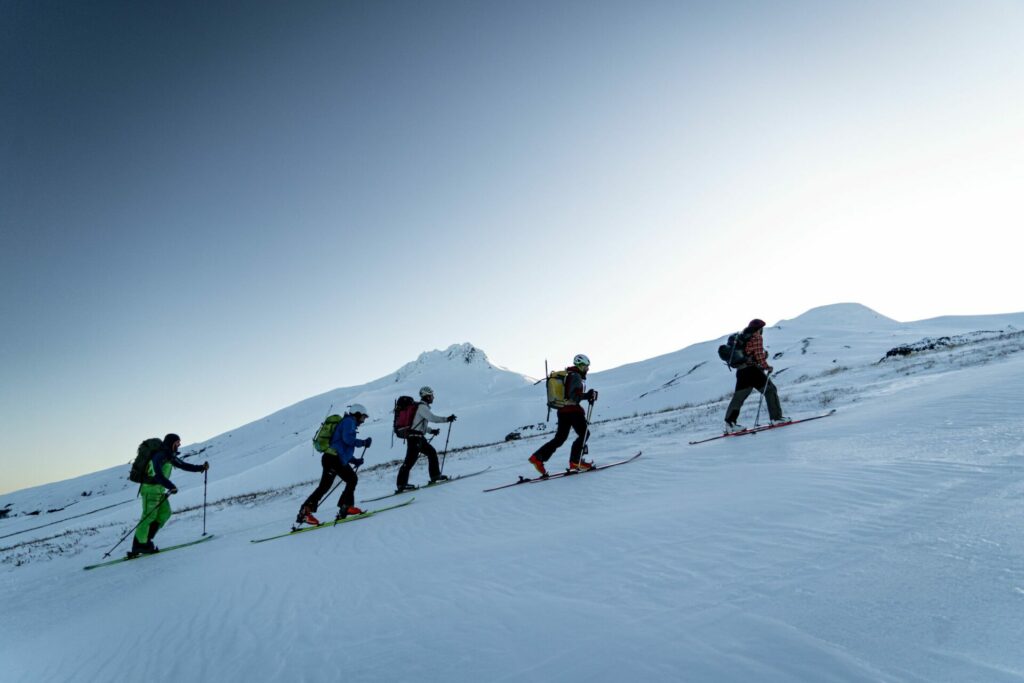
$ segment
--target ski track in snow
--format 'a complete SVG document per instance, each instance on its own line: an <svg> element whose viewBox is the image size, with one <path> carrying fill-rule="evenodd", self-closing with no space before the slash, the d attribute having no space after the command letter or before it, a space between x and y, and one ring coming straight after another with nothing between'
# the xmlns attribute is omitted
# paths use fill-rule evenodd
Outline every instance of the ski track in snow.
<svg viewBox="0 0 1024 683"><path fill-rule="evenodd" d="M719 429L723 402L595 424L592 457L603 463L643 450L642 458L616 469L484 494L481 489L533 474L525 461L540 439L449 455L445 471L454 474L494 467L482 476L415 493L413 505L345 525L254 545L249 540L287 528L310 484L253 504L220 506L208 510L209 544L89 572L81 572L135 522L135 503L5 541L10 544L75 528L99 527L77 541L81 548L48 560L28 553L25 565L0 564L0 651L5 681L138 681L140 665L152 680L427 681L1024 681L1024 544L1020 532L1024 486L1024 428L1019 387L1024 379L1024 353L990 359L980 349L964 364L962 350L930 352L927 359L950 367L928 366L917 356L877 365L877 355L836 374L780 386L788 415L820 413L823 393L837 386L851 388L829 399L840 412L824 420L692 447L687 439ZM317 475L318 462L286 441L248 469L239 465L215 485L222 495L236 494ZM157 541L169 545L199 536L201 511L176 515ZM394 485L395 470L364 472L356 498L384 494ZM192 487L171 501L179 509L202 501L202 490ZM552 470L565 466L568 444L551 461ZM824 343L820 333L805 346L809 357ZM411 481L426 481L422 461ZM338 491L320 509L333 511ZM367 504L371 510L403 499Z"/></svg>

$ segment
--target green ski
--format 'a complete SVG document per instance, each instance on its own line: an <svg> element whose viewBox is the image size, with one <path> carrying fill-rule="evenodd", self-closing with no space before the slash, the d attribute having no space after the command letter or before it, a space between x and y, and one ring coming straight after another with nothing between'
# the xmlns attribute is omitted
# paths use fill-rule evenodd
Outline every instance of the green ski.
<svg viewBox="0 0 1024 683"><path fill-rule="evenodd" d="M171 546L160 549L159 553L147 554L142 554L132 557L124 557L97 564L85 566L84 569L89 570L125 562L161 555L174 550L199 544L212 539L215 536L211 534L197 540L186 543Z"/></svg>
<svg viewBox="0 0 1024 683"><path fill-rule="evenodd" d="M285 537L335 526L341 524L367 518L384 511L395 509L409 505L416 499L411 497L410 499L401 503L391 506L368 511L358 515L354 515L340 520L336 520L322 523L318 525L295 529L289 532L269 537L251 540L252 543L258 543Z"/></svg>

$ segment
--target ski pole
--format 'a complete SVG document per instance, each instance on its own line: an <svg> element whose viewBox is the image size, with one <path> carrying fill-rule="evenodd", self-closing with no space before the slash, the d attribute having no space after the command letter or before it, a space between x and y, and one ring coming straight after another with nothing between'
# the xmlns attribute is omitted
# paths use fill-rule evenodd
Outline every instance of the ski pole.
<svg viewBox="0 0 1024 683"><path fill-rule="evenodd" d="M103 555L103 558L107 558L128 536L136 531L142 523L150 516L146 515L109 550ZM166 501L170 494L169 492L165 492L158 505L154 507L150 514L156 515L161 505Z"/></svg>
<svg viewBox="0 0 1024 683"><path fill-rule="evenodd" d="M549 368L547 359L545 359L545 375L544 373L546 391L547 389L547 383L549 379ZM548 404L546 420L545 421L546 423L550 421L550 414L551 408Z"/></svg>
<svg viewBox="0 0 1024 683"><path fill-rule="evenodd" d="M594 403L590 402L587 412L586 419L587 424L584 435L583 443L580 456L581 460L584 453L588 453L587 441L589 440L589 429Z"/></svg>
<svg viewBox="0 0 1024 683"><path fill-rule="evenodd" d="M203 531L202 536L206 536L206 521L207 499L207 478L208 468L204 472L204 492L203 515Z"/></svg>
<svg viewBox="0 0 1024 683"><path fill-rule="evenodd" d="M443 474L443 470L449 441L452 424L450 421L448 424L448 431L446 437L445 445L440 468L440 474Z"/></svg>
<svg viewBox="0 0 1024 683"><path fill-rule="evenodd" d="M764 399L764 395L767 390L770 380L771 370L766 375L764 389L760 393L757 412L754 425L755 427L759 426L759 417L762 403Z"/></svg>

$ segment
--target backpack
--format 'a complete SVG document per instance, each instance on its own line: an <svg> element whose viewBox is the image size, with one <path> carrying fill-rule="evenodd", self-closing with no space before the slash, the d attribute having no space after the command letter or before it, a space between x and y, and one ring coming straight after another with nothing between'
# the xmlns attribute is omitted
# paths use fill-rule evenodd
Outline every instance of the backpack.
<svg viewBox="0 0 1024 683"><path fill-rule="evenodd" d="M741 332L737 332L729 336L726 344L718 346L718 356L731 368L739 368L746 364L748 360L744 352L744 349L751 335Z"/></svg>
<svg viewBox="0 0 1024 683"><path fill-rule="evenodd" d="M312 441L314 448L317 452L324 453L329 451L331 440L342 418L340 415L334 414L327 417L321 425Z"/></svg>
<svg viewBox="0 0 1024 683"><path fill-rule="evenodd" d="M395 435L403 439L407 438L410 434L419 404L413 397L403 395L398 397L395 402L394 411L393 430Z"/></svg>
<svg viewBox="0 0 1024 683"><path fill-rule="evenodd" d="M163 446L163 441L159 438L150 438L143 441L138 447L136 457L132 463L130 472L128 477L130 481L141 484L147 483L151 483L148 473L148 468L153 454Z"/></svg>
<svg viewBox="0 0 1024 683"><path fill-rule="evenodd" d="M566 369L561 371L552 371L549 375L546 382L547 396L547 404L548 408L557 409L572 404L565 397L565 381L568 374Z"/></svg>

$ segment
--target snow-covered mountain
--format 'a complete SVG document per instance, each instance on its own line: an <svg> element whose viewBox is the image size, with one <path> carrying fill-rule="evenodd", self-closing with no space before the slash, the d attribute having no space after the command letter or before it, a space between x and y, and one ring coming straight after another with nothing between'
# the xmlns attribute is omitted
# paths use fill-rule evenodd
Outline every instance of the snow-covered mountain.
<svg viewBox="0 0 1024 683"><path fill-rule="evenodd" d="M2 496L0 526L0 653L6 681L135 680L142 674L157 680L405 680L983 681L1024 680L1019 612L1024 596L1024 544L1019 533L1024 424L1019 386L1024 377L1024 313L897 322L855 303L820 307L765 329L765 340L787 415L798 417L839 408L831 419L695 446L685 442L717 432L734 379L715 351L729 333L663 356L591 374L588 385L599 390L590 455L600 463L643 449L639 461L607 472L486 493L480 490L533 474L524 461L549 431L542 384L494 365L471 343L428 352L384 378L313 397L182 451L210 461L207 526L217 537L203 546L82 573L136 523L138 512L126 466ZM437 413L455 412L445 470L452 475L492 468L481 476L417 493L414 505L340 527L252 546L248 540L284 530L320 471L309 440L325 414L359 401L373 414L360 433L375 437L360 478L357 500L391 491L402 443L390 444L390 411L395 398L427 384L435 388ZM203 527L203 477L176 471L175 515L157 539L164 546L198 537ZM756 393L740 418L750 423L756 411ZM568 457L566 444L551 464ZM412 480L425 479L421 462Z"/></svg>

